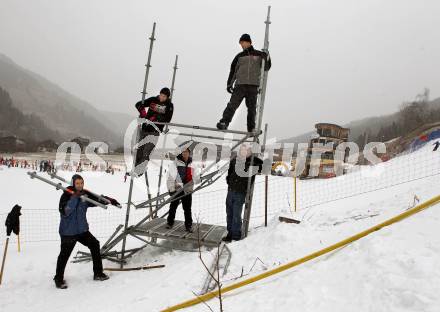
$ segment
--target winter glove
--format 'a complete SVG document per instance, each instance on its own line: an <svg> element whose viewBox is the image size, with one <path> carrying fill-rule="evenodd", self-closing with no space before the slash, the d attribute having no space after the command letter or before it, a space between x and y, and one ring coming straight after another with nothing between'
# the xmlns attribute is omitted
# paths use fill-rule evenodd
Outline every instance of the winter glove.
<svg viewBox="0 0 440 312"><path fill-rule="evenodd" d="M183 183L181 182L176 182L175 186L176 184L176 189L180 189L183 188Z"/></svg>
<svg viewBox="0 0 440 312"><path fill-rule="evenodd" d="M101 196L103 197L108 200L109 200L111 205L116 206L121 206L119 202L115 199L107 196Z"/></svg>
<svg viewBox="0 0 440 312"><path fill-rule="evenodd" d="M141 118L145 118L147 117L147 113L145 108L141 108L139 111L140 115Z"/></svg>
<svg viewBox="0 0 440 312"><path fill-rule="evenodd" d="M234 90L233 86L232 85L228 85L226 90L227 90L228 93L232 94Z"/></svg>
<svg viewBox="0 0 440 312"><path fill-rule="evenodd" d="M191 181L187 183L182 187L184 188L184 192L185 194L190 193L192 192L194 183L192 182L194 181Z"/></svg>
<svg viewBox="0 0 440 312"><path fill-rule="evenodd" d="M265 59L267 62L270 58L270 54L268 50L264 50L265 54L266 53Z"/></svg>

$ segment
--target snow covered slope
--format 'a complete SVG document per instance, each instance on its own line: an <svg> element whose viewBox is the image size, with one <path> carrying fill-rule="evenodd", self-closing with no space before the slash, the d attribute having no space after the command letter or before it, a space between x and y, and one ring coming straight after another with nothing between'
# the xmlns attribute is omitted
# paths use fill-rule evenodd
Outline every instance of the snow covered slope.
<svg viewBox="0 0 440 312"><path fill-rule="evenodd" d="M440 205L436 205L408 219L377 232L335 252L280 274L225 295L225 311L438 311L440 303ZM111 280L104 282L92 282L91 263L68 265L66 273L69 288L66 292L55 289L52 283L59 242L45 242L23 243L22 252L17 254L15 243L11 243L3 283L0 287L1 311L156 311L191 298L200 291L206 274L196 253L169 250L157 248L147 248L132 259L131 266L155 263L165 264L166 268L140 272L111 273ZM412 170L411 162L419 156L427 172L432 171L432 176L300 210L294 217L304 221L298 225L279 223L276 214L269 221L268 227L254 227L246 240L229 244L233 257L227 274L222 281L224 285L240 280L240 276L249 277L306 255L368 228L404 211L414 205L414 195L422 202L440 193L438 158L425 156L433 151L429 145L413 154L404 155L390 161L402 163L401 170ZM18 200L27 208L55 210L60 193L39 182L31 181L21 169L2 169L0 173L1 192L1 213L7 212ZM93 173L84 173L91 189L105 193L109 190L120 199L125 198L128 186L123 184L121 176L93 177ZM273 200L271 208L284 214L291 214L284 200ZM379 178L386 179L396 176L396 172L385 170ZM99 210L91 213L90 223L99 222ZM187 309L191 311L207 311L206 306L200 305ZM280 187L271 191L283 197L284 190ZM218 312L218 302L212 299L209 304ZM286 189L291 187L291 178L276 183L286 183ZM44 226L57 227L56 221L39 225ZM138 188L137 198L142 199L142 189ZM114 209L103 213L121 213ZM37 229L38 223L28 229ZM111 262L104 266L115 266ZM204 256L210 259L207 251Z"/></svg>

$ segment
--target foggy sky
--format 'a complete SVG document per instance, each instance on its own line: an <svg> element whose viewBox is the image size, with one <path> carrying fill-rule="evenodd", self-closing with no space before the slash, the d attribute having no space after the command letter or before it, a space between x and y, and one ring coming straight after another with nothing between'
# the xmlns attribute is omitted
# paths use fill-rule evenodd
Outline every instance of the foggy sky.
<svg viewBox="0 0 440 312"><path fill-rule="evenodd" d="M345 123L355 119L394 112L404 100L411 100L427 86L431 89L431 98L440 97L440 33L440 2L435 0L373 0L355 1L351 0L251 1L80 1L0 0L0 52L7 55L20 65L40 74L100 109L123 112L136 116L133 104L139 100L143 83L148 41L153 22L157 22L157 38L154 48L148 92L155 96L162 86L170 86L174 56L179 53L179 69L176 82L174 122L212 126L217 122L229 98L225 87L231 61L240 50L238 39L242 33L250 33L256 48L262 48L267 4L272 4L272 22L270 34L270 52L274 63L269 75L264 121L269 123L269 135L284 139L311 130L316 122ZM243 102L230 128L245 130L246 109Z"/></svg>

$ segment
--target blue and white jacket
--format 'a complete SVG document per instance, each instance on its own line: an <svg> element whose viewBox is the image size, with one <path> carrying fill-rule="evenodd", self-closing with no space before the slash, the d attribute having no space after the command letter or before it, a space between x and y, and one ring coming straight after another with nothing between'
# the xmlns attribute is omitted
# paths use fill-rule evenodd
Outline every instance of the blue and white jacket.
<svg viewBox="0 0 440 312"><path fill-rule="evenodd" d="M89 228L86 216L87 210L90 207L94 207L95 205L85 201L81 201L80 195L85 195L91 199L98 201L100 200L91 194L87 191L83 191L79 196L72 194L68 192L63 192L59 204L60 217L59 234L62 236L69 236L78 235L88 231ZM67 188L74 191L74 187L70 186Z"/></svg>

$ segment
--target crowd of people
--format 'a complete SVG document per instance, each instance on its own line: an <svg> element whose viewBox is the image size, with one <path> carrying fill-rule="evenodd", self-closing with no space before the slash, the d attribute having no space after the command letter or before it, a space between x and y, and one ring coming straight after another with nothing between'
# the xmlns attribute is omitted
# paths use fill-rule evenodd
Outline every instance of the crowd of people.
<svg viewBox="0 0 440 312"><path fill-rule="evenodd" d="M47 162L41 161L37 161L39 160L32 161L24 159L17 159L13 157L8 158L1 156L0 157L0 166L5 166L9 168L22 168L27 169L38 170L39 167L41 172L43 167L46 169L43 171L49 171L53 166L53 162L45 161Z"/></svg>
<svg viewBox="0 0 440 312"><path fill-rule="evenodd" d="M6 157L0 156L0 166L5 166L9 168L16 168L29 169L34 171L54 173L59 170L75 172L92 171L99 171L108 173L113 174L117 171L125 170L125 168L121 168L110 163L109 162L101 163L83 162L85 161L69 163L64 163L60 165L55 165L55 162L52 160L35 160L19 159L12 157L8 158Z"/></svg>
<svg viewBox="0 0 440 312"><path fill-rule="evenodd" d="M65 171L81 172L86 171L98 171L113 174L116 172L114 171L120 171L125 170L125 167L121 168L110 163L108 161L104 163L99 163L87 162L81 161L83 162L66 163L62 164L58 169Z"/></svg>

